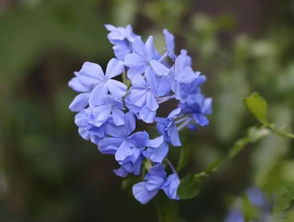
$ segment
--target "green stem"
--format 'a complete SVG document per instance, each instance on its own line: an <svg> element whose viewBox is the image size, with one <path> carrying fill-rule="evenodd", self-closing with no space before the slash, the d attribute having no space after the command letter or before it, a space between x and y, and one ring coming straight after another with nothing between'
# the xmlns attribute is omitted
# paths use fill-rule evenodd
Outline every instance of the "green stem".
<svg viewBox="0 0 294 222"><path fill-rule="evenodd" d="M263 126L269 129L274 133L280 136L288 138L294 139L294 134L285 132L277 128L272 124L268 124L270 123L266 124Z"/></svg>

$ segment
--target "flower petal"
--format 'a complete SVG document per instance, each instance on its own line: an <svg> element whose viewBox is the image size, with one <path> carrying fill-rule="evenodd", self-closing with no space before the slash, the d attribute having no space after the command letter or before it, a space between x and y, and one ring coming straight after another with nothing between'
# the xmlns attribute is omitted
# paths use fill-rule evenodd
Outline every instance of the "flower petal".
<svg viewBox="0 0 294 222"><path fill-rule="evenodd" d="M106 84L109 91L115 98L120 98L124 96L126 94L127 86L121 82L116 80L110 79L109 79Z"/></svg>
<svg viewBox="0 0 294 222"><path fill-rule="evenodd" d="M124 112L118 109L113 109L112 112L112 117L115 124L115 125L120 126L125 124L124 116Z"/></svg>
<svg viewBox="0 0 294 222"><path fill-rule="evenodd" d="M123 62L120 61L114 58L112 58L108 63L106 70L106 74L105 74L108 78L112 78L124 72L124 66Z"/></svg>
<svg viewBox="0 0 294 222"><path fill-rule="evenodd" d="M82 93L78 95L74 98L74 99L69 106L69 109L74 112L78 112L80 111L88 105L89 95L89 93Z"/></svg>
<svg viewBox="0 0 294 222"><path fill-rule="evenodd" d="M85 62L79 72L75 72L76 77L80 80L82 84L89 86L97 83L104 78L104 73L100 65L90 62Z"/></svg>
<svg viewBox="0 0 294 222"><path fill-rule="evenodd" d="M119 147L116 152L115 155L115 159L118 161L122 161L129 156L133 153L131 148L130 147L128 142L123 142Z"/></svg>
<svg viewBox="0 0 294 222"><path fill-rule="evenodd" d="M157 194L158 190L150 191L149 192L146 188L146 182L142 182L135 184L132 189L132 192L135 198L142 204L146 204L148 202Z"/></svg>
<svg viewBox="0 0 294 222"><path fill-rule="evenodd" d="M170 70L164 65L161 63L155 60L153 60L149 61L149 62L153 70L156 74L160 76L164 76L168 75Z"/></svg>

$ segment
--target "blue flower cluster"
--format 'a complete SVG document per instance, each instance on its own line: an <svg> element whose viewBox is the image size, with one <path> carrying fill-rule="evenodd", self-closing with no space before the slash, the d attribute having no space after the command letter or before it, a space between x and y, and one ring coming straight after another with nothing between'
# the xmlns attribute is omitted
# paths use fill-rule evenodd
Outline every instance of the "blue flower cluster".
<svg viewBox="0 0 294 222"><path fill-rule="evenodd" d="M209 123L206 116L211 113L212 98L206 98L201 91L200 87L206 80L205 76L198 72L193 71L191 59L186 50L181 50L178 56L175 52L174 36L167 30L163 30L165 41L164 53L159 53L154 45L153 37L151 35L145 43L141 37L134 33L131 26L121 27L115 27L111 25L104 25L109 32L107 37L112 45L115 57L108 62L105 73L100 65L90 62L85 62L80 71L74 73L75 77L69 81L69 86L75 91L79 93L74 99L69 107L71 111L76 112L75 121L81 137L97 145L101 153L113 155L120 168L114 170L115 174L121 177L125 177L129 174L139 175L143 173L142 167L144 162L148 162L147 172L143 182L133 185L133 193L136 199L142 203L146 203L154 197L161 188L170 199L179 199L177 191L180 181L173 166L169 164L172 172L169 176L165 171L166 159L170 146L181 146L179 131L186 127L194 130L196 125L204 126ZM170 100L178 100L178 107L171 111L167 117L159 117L157 113L159 105ZM136 131L136 124L138 120L156 126L159 136L152 139L146 131ZM118 80L120 75L123 75L124 83Z"/></svg>
<svg viewBox="0 0 294 222"><path fill-rule="evenodd" d="M251 187L246 190L245 194L249 201L252 206L256 211L254 216L256 217L254 221L258 222L273 221L273 219L271 215L271 208L272 208L271 204L263 192L259 189L255 187ZM226 217L224 221L227 222L244 222L246 221L245 216L243 211L242 213L241 199L237 199L236 203L233 205L230 211Z"/></svg>

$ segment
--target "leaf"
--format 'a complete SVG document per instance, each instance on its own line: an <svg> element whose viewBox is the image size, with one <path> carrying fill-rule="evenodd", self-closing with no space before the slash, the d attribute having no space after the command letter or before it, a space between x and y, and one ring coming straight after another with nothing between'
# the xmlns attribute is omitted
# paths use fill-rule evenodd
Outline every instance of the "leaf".
<svg viewBox="0 0 294 222"><path fill-rule="evenodd" d="M257 219L258 214L257 210L252 204L247 196L247 195L243 194L245 195L242 195L242 211L245 217L246 221L251 221L251 219Z"/></svg>
<svg viewBox="0 0 294 222"><path fill-rule="evenodd" d="M167 200L165 196L159 196L156 201L157 210L158 218L158 222L178 222L180 221L179 208L178 204L174 201Z"/></svg>
<svg viewBox="0 0 294 222"><path fill-rule="evenodd" d="M181 171L187 164L188 163L189 155L189 147L186 145L182 147L181 150L179 160L177 166L177 172Z"/></svg>
<svg viewBox="0 0 294 222"><path fill-rule="evenodd" d="M259 93L254 92L248 97L244 99L245 105L249 111L250 112L262 123L264 124L268 123L267 114L267 103L265 99L261 96L260 97Z"/></svg>
<svg viewBox="0 0 294 222"><path fill-rule="evenodd" d="M275 202L274 211L276 212L280 212L286 210L290 207L292 202L294 199L294 184L292 183L282 186L282 187L278 193L277 198Z"/></svg>
<svg viewBox="0 0 294 222"><path fill-rule="evenodd" d="M199 188L200 182L198 178L195 178L195 175L189 174L191 175L188 175L181 180L177 193L181 199L187 199L194 198L199 192Z"/></svg>

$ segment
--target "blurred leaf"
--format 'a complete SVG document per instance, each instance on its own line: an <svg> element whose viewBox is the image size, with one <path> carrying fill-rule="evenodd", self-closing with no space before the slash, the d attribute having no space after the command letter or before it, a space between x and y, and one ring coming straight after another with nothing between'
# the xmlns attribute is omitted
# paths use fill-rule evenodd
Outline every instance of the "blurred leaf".
<svg viewBox="0 0 294 222"><path fill-rule="evenodd" d="M116 7L113 8L113 12L112 14L114 22L115 25L122 26L126 26L126 25L134 23L134 18L137 11L138 5L138 1L134 0L114 0L113 3Z"/></svg>
<svg viewBox="0 0 294 222"><path fill-rule="evenodd" d="M244 97L248 94L248 83L245 77L246 73L243 69L236 69L232 70L228 70L219 72L218 85L219 83L217 96L215 100L217 112L215 113L216 119L215 124L217 132L217 136L223 141L227 141L236 137L240 131L243 125L241 125L245 111L243 102L242 101Z"/></svg>
<svg viewBox="0 0 294 222"><path fill-rule="evenodd" d="M158 222L180 222L180 218L179 211L178 207L177 202L169 200L164 197L162 198L157 199L157 208L158 218Z"/></svg>
<svg viewBox="0 0 294 222"><path fill-rule="evenodd" d="M246 97L244 101L247 108L262 124L264 124L268 123L267 114L267 103L265 99L257 93L255 92L248 97L247 98Z"/></svg>
<svg viewBox="0 0 294 222"><path fill-rule="evenodd" d="M180 155L179 160L177 166L177 172L181 171L187 164L188 163L189 155L189 149L188 145L185 145L181 147Z"/></svg>
<svg viewBox="0 0 294 222"><path fill-rule="evenodd" d="M245 194L243 194L241 199L242 201L242 211L244 215L245 219L245 221L251 221L251 219L257 219L258 214L257 210L251 203L247 195Z"/></svg>
<svg viewBox="0 0 294 222"><path fill-rule="evenodd" d="M292 184L287 184L282 186L278 192L275 203L274 207L274 211L278 213L282 211L286 210L291 206L292 202L294 199L294 183L290 183Z"/></svg>
<svg viewBox="0 0 294 222"><path fill-rule="evenodd" d="M177 193L180 197L182 199L187 199L194 198L199 193L199 189L200 183L198 179L194 177L196 176L191 174L189 175L188 175L182 179L181 180Z"/></svg>
<svg viewBox="0 0 294 222"><path fill-rule="evenodd" d="M261 187L269 192L272 192L281 186L281 173L279 167L281 159L287 154L291 144L289 139L273 134L270 134L273 136L269 136L263 139L253 151L252 155L253 173L254 183ZM288 122L291 122L292 115L292 111L288 107L279 105L272 106L271 110L273 120L280 125L282 125Z"/></svg>

